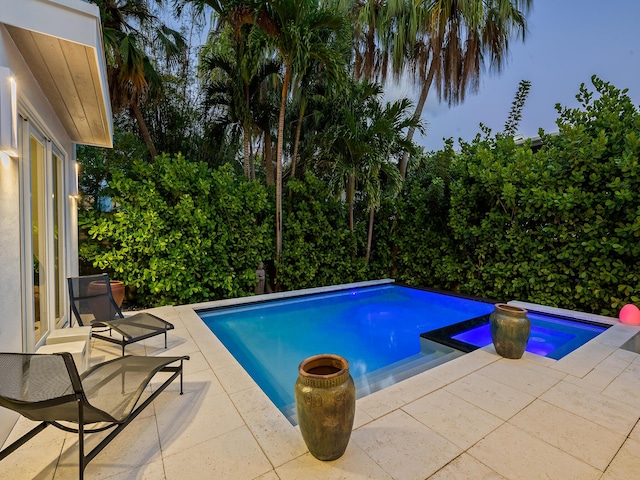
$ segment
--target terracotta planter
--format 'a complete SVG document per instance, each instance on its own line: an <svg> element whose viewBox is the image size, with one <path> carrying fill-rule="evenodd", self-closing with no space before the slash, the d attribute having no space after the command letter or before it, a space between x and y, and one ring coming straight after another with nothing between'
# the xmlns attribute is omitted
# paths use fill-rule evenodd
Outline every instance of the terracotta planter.
<svg viewBox="0 0 640 480"><path fill-rule="evenodd" d="M505 304L496 304L494 310L490 316L490 327L492 340L497 353L505 358L514 359L518 359L522 357L526 348L530 334L531 326L526 310L522 308Z"/></svg>
<svg viewBox="0 0 640 480"><path fill-rule="evenodd" d="M102 280L90 282L87 293L90 296L96 295L97 297L89 299L89 306L96 320L101 321L112 319L116 315L116 311L110 303L107 296L100 296L107 292L106 282ZM125 290L123 281L110 280L110 287L114 301L120 307L124 299Z"/></svg>
<svg viewBox="0 0 640 480"><path fill-rule="evenodd" d="M295 398L299 424L302 436L311 454L319 460L327 461L339 458L345 451L351 435L355 413L355 386L349 371L348 361L340 356L329 354L324 354L307 358L299 364L299 376L295 385Z"/></svg>

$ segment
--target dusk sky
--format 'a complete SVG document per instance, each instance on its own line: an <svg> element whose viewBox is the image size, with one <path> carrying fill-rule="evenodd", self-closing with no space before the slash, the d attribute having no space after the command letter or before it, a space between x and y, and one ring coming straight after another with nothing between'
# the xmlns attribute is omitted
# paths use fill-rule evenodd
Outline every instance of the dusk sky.
<svg viewBox="0 0 640 480"><path fill-rule="evenodd" d="M435 91L431 92L422 116L427 123L427 136L415 139L429 150L442 148L443 137L453 137L455 141L460 137L469 142L478 132L480 122L491 128L494 133L502 130L520 81L529 80L532 84L518 132L528 137L537 136L539 127L548 132L557 131L555 103L570 107L579 106L575 97L582 82L593 90L590 78L594 74L621 89L627 88L634 104L640 105L640 37L638 25L640 18L640 3L635 0L613 0L606 2L591 0L533 0L533 9L528 18L528 32L525 42L512 40L508 64L500 74L483 73L479 93L468 94L463 104L449 108L446 104L438 105ZM397 89L386 98L394 101L399 95L413 97L409 88Z"/></svg>

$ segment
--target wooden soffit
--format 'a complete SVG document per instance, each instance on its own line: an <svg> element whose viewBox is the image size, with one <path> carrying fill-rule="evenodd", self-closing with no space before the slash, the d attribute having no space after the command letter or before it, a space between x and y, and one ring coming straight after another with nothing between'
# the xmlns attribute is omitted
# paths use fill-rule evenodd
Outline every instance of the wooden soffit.
<svg viewBox="0 0 640 480"><path fill-rule="evenodd" d="M4 24L24 59L71 138L76 143L107 147L112 147L113 126L110 106L100 20L98 7L80 0L0 0L0 23Z"/></svg>

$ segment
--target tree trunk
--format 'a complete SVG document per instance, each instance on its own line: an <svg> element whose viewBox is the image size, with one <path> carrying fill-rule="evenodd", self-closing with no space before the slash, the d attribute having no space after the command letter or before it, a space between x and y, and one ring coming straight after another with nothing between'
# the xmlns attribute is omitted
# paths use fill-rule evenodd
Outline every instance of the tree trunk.
<svg viewBox="0 0 640 480"><path fill-rule="evenodd" d="M136 102L132 101L129 105L131 112L136 119L142 136L147 146L153 161L157 155L157 151L153 142L149 131L145 121L139 108Z"/></svg>
<svg viewBox="0 0 640 480"><path fill-rule="evenodd" d="M285 75L283 83L281 98L281 103L279 115L276 168L276 262L279 263L281 261L283 228L282 221L282 174L284 134L285 111L289 85L291 77L291 66L285 63Z"/></svg>
<svg viewBox="0 0 640 480"><path fill-rule="evenodd" d="M370 24L369 29L366 35L366 47L362 77L368 80L372 80L374 67L375 51L376 47L374 35L375 27Z"/></svg>
<svg viewBox="0 0 640 480"><path fill-rule="evenodd" d="M355 177L352 173L349 176L347 188L347 196L349 203L349 227L351 232L354 233L354 207L355 185Z"/></svg>
<svg viewBox="0 0 640 480"><path fill-rule="evenodd" d="M268 126L264 133L264 158L266 177L266 183L270 186L275 184L275 179L273 165L272 140Z"/></svg>
<svg viewBox="0 0 640 480"><path fill-rule="evenodd" d="M246 179L250 179L249 154L249 146L251 134L250 130L249 123L246 119L246 115L248 115L249 107L249 91L248 93L249 86L245 84L245 103L246 111L244 112L245 118L243 122L244 137L243 140L244 170L244 174Z"/></svg>
<svg viewBox="0 0 640 480"><path fill-rule="evenodd" d="M422 88L419 99L416 105L416 109L413 116L413 120L419 120L421 117L433 79L435 72L434 66L432 62L426 79L422 86ZM402 178L405 180L408 162L409 154L405 150L399 164L399 168ZM416 128L413 126L409 128L407 135L407 140L412 141Z"/></svg>
<svg viewBox="0 0 640 480"><path fill-rule="evenodd" d="M303 102L300 108L299 116L295 134L294 145L292 159L291 178L295 178L296 174L296 168L297 160L302 123L305 111L305 102Z"/></svg>
<svg viewBox="0 0 640 480"><path fill-rule="evenodd" d="M250 179L254 182L256 178L255 175L255 154L253 150L253 142L250 142L249 147L249 154L250 166L249 164L250 172Z"/></svg>
<svg viewBox="0 0 640 480"><path fill-rule="evenodd" d="M249 156L249 146L250 140L249 142L250 133L248 130L246 123L244 126L243 147L244 164L243 167L244 171L244 175L246 179L250 179Z"/></svg>
<svg viewBox="0 0 640 480"><path fill-rule="evenodd" d="M370 254L371 254L373 230L374 220L375 209L374 205L371 205L370 208L369 221L368 232L367 247L365 259L365 263L369 265Z"/></svg>

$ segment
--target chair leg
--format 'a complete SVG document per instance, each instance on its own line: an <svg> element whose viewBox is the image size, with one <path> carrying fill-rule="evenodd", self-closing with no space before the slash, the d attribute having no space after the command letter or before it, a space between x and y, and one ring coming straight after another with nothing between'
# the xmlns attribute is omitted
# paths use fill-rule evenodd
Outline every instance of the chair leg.
<svg viewBox="0 0 640 480"><path fill-rule="evenodd" d="M2 460L12 453L29 440L46 428L49 424L45 422L42 422L26 434L21 437L10 445L3 449L0 453L0 460Z"/></svg>
<svg viewBox="0 0 640 480"><path fill-rule="evenodd" d="M80 399L77 400L78 406L78 438L79 460L79 480L84 480L84 471L86 466L84 452L84 426L83 411L82 404Z"/></svg>
<svg viewBox="0 0 640 480"><path fill-rule="evenodd" d="M165 329L164 333L164 337L165 349L167 348L167 330Z"/></svg>
<svg viewBox="0 0 640 480"><path fill-rule="evenodd" d="M180 369L180 395L183 395L183 359L181 359L180 362L181 362Z"/></svg>

